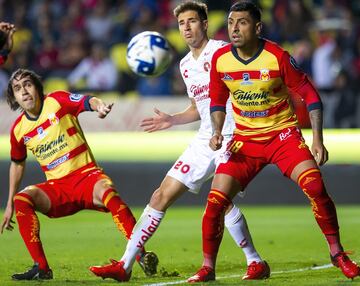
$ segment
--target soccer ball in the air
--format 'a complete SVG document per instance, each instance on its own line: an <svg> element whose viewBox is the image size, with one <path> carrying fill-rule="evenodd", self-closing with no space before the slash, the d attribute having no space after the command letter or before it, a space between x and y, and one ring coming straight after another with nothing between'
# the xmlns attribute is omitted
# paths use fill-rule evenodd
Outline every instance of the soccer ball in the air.
<svg viewBox="0 0 360 286"><path fill-rule="evenodd" d="M127 62L132 71L138 75L143 76L158 76L164 72L168 67L171 61L172 57L169 45L165 37L161 34L157 32L149 31L145 31L134 36L129 43L127 49L127 57L126 55Z"/></svg>

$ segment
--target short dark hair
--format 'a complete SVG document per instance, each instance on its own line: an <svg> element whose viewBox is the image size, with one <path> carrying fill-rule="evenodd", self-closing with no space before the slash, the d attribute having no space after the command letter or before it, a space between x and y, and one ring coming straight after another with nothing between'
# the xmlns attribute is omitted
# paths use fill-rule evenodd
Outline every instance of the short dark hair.
<svg viewBox="0 0 360 286"><path fill-rule="evenodd" d="M43 85L41 81L41 77L34 72L30 70L24 69L19 69L14 72L13 73L10 78L8 83L8 87L5 96L6 94L6 99L8 104L12 110L16 110L20 108L20 106L16 100L14 94L13 90L12 85L14 79L19 80L25 77L29 76L35 87L39 95L40 100L43 101L44 99Z"/></svg>
<svg viewBox="0 0 360 286"><path fill-rule="evenodd" d="M258 22L262 21L261 20L261 12L258 6L254 3L248 0L246 1L239 1L232 5L229 11L229 13L235 11L235 12L244 11L248 11L252 18Z"/></svg>
<svg viewBox="0 0 360 286"><path fill-rule="evenodd" d="M178 5L173 11L175 17L178 18L179 14L180 14L187 11L195 11L198 13L200 20L202 20L203 21L208 19L208 9L206 4L201 2L195 1L187 1Z"/></svg>

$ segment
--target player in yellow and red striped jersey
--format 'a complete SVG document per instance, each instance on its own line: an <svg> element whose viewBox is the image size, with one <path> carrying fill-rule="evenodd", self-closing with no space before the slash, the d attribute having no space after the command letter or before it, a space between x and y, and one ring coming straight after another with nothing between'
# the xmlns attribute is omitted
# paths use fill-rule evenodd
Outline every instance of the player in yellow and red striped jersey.
<svg viewBox="0 0 360 286"><path fill-rule="evenodd" d="M1 234L4 229L13 230L12 217L15 209L20 233L30 254L34 261L34 265L29 271L12 275L13 280L52 279L52 271L49 266L41 243L39 231L39 221L35 211L39 211L49 217L54 218L71 215L83 209L90 209L111 212L114 221L119 230L129 239L136 221L131 211L116 192L113 182L102 170L97 164L87 143L77 117L83 111L97 111L99 118L105 118L112 108L112 104L106 104L99 98L62 91L56 91L47 95L43 94L43 87L39 77L33 72L22 68L13 73L9 81L7 93L7 101L13 111L19 109L23 111L12 127L10 136L11 146L11 157L9 191L9 197L1 228ZM31 151L39 163L47 178L46 182L29 186L19 192L18 191L25 169L27 150ZM138 258L139 263L147 274L154 274L149 272L145 257L154 253L145 253L144 248Z"/></svg>
<svg viewBox="0 0 360 286"><path fill-rule="evenodd" d="M360 274L359 266L349 259L340 242L339 228L335 206L327 192L318 166L323 165L328 159L328 153L323 143L322 116L322 105L319 95L304 73L297 66L293 58L285 51L274 43L259 37L262 25L260 9L250 1L239 1L232 6L228 18L228 32L232 43L220 49L213 55L210 77L211 116L213 127L213 136L210 140L210 147L214 150L220 149L224 138L221 134L226 112L225 105L230 95L236 127L233 138L229 143L214 177L203 218L203 251L204 259L203 266L193 277L195 282L205 281L210 269L214 269L218 250L222 237L224 212L236 194L244 189L249 182L268 164L276 164L283 174L298 184L310 201L315 218L328 243L332 262L336 266L340 268L346 277L353 278ZM291 105L288 89L301 95L308 108L313 134L313 141L311 152L305 143L297 124L297 120Z"/></svg>

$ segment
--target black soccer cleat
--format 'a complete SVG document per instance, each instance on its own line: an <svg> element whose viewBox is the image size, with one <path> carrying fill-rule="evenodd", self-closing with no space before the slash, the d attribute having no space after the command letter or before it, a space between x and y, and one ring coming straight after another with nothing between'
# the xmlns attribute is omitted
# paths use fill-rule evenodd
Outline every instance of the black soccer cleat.
<svg viewBox="0 0 360 286"><path fill-rule="evenodd" d="M157 256L154 252L148 251L146 251L142 257L137 261L144 272L146 276L152 276L156 274L157 272L157 268L159 260Z"/></svg>
<svg viewBox="0 0 360 286"><path fill-rule="evenodd" d="M36 263L35 263L32 268L27 271L23 273L17 273L12 275L12 279L15 280L48 280L53 279L53 274L51 269L49 269L46 271L39 269L39 265Z"/></svg>

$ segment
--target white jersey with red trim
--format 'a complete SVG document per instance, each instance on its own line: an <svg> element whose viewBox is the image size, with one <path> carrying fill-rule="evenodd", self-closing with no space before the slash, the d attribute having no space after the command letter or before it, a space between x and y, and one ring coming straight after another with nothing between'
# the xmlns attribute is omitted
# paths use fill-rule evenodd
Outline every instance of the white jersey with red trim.
<svg viewBox="0 0 360 286"><path fill-rule="evenodd" d="M186 86L189 98L194 99L201 119L201 122L198 134L198 138L211 138L212 134L212 128L210 116L210 108L209 85L210 78L211 60L213 55L217 49L227 44L227 43L223 41L210 39L197 60L193 58L191 51L180 61L180 71ZM228 99L226 111L226 117L222 133L226 135L232 134L235 126L232 113L231 101Z"/></svg>

